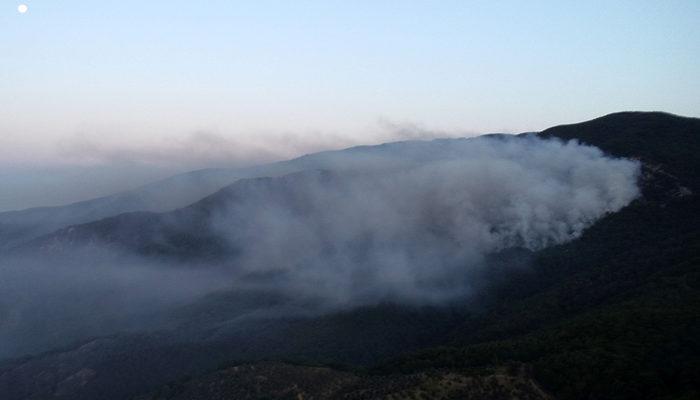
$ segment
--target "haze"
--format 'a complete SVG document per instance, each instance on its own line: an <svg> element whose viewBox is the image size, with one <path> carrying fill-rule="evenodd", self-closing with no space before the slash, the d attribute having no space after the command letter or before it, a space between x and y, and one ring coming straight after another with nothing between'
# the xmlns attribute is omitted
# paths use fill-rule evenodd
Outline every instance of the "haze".
<svg viewBox="0 0 700 400"><path fill-rule="evenodd" d="M122 215L136 224L107 218L87 225L69 227L17 249L13 256L0 257L0 341L5 344L0 357L48 350L84 338L127 330L154 329L176 307L200 301L206 293L249 293L251 309L268 312L270 304L286 306L283 316L343 310L389 302L410 305L441 305L478 300L496 268L486 261L488 257L513 251L523 258L506 270L526 268L529 252L572 241L599 218L622 208L639 196L640 163L632 160L606 157L597 147L527 136L503 136L402 143L330 155L323 166L279 177L242 180L188 207L164 214L135 213ZM122 239L138 237L136 249ZM143 248L160 248L160 253L143 254ZM255 302L261 292L267 300ZM176 246L169 239L178 237Z"/></svg>

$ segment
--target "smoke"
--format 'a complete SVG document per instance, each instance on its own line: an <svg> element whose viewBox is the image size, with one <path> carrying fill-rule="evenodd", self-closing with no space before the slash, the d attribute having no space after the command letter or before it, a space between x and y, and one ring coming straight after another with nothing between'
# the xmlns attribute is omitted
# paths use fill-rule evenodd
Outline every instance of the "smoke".
<svg viewBox="0 0 700 400"><path fill-rule="evenodd" d="M347 147L404 140L431 139L439 137L452 137L465 136L465 132L450 132L433 130L414 123L396 122L383 118L376 120L376 127L370 130L372 134L364 135L318 131L294 132L247 132L225 133L209 130L202 130L180 135L155 136L139 141L126 141L120 136L113 137L83 132L64 138L57 143L56 150L61 160L81 165L107 165L116 166L131 165L156 166L162 168L186 168L193 169L217 167L243 167L293 158L306 154Z"/></svg>
<svg viewBox="0 0 700 400"><path fill-rule="evenodd" d="M0 358L27 354L65 346L86 338L126 331L140 331L162 327L164 314L171 310L188 304L208 293L228 286L220 271L210 270L195 271L184 268L173 268L140 258L124 256L116 257L111 253L99 250L87 252L77 252L64 257L54 257L48 260L37 257L4 257L0 263Z"/></svg>
<svg viewBox="0 0 700 400"><path fill-rule="evenodd" d="M639 195L637 181L640 165L635 161L607 157L599 149L572 141L545 140L532 136L492 136L472 139L402 143L329 154L309 165L307 170L280 177L242 180L193 205L167 214L133 214L125 224L102 225L98 222L72 231L90 234L67 237L66 244L86 237L91 252L64 252L63 258L31 257L0 262L0 341L6 344L0 356L51 348L77 338L129 329L144 329L175 308L200 301L205 294L223 290L232 293L259 293L261 313L273 297L278 310L286 310L285 305L324 311L387 302L415 305L442 304L475 296L483 278L489 274L487 256L512 248L537 250L577 238L588 227L608 213L621 209ZM186 255L184 265L133 253L113 252L121 237L141 248L176 249L178 256ZM221 243L226 250L217 257L197 251L218 249ZM96 237L113 240L102 250ZM204 239L218 243L198 247ZM105 233L112 225L123 231Z"/></svg>
<svg viewBox="0 0 700 400"><path fill-rule="evenodd" d="M607 213L619 210L640 194L636 184L639 168L638 162L605 157L600 150L574 142L565 143L533 137L485 137L454 142L431 161L406 168L395 168L394 155L384 168L375 157L369 168L354 172L323 171L306 172L271 180L252 180L238 184L228 203L211 215L212 230L236 250L236 257L230 263L238 273L265 277L266 284L296 295L315 294L338 306L391 301L418 303L438 303L469 295L475 284L472 280L483 266L485 255L516 247L537 250L576 238L589 226Z"/></svg>
<svg viewBox="0 0 700 400"><path fill-rule="evenodd" d="M68 135L53 142L23 145L20 137L13 137L8 142L0 133L0 212L34 207L62 205L117 193L188 171L209 168L243 168L292 158L311 153L360 145L412 139L429 139L440 137L474 136L471 132L440 131L426 128L418 124L404 122L398 123L380 117L368 130L366 134L354 134L323 131L275 132L221 132L214 129L164 135L143 134L136 137L104 128L97 128ZM48 147L39 151L40 146Z"/></svg>

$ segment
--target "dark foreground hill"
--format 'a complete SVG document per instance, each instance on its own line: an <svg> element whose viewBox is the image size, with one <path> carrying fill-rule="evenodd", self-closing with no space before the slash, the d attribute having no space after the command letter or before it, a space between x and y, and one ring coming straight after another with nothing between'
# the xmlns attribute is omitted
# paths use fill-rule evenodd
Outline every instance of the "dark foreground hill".
<svg viewBox="0 0 700 400"><path fill-rule="evenodd" d="M343 399L352 400L385 398L402 399L429 398L437 400L448 399L504 399L541 400L552 399L531 378L526 368L515 366L468 374L445 371L436 371L408 374L396 374L388 376L359 375L346 371L335 370L327 367L316 367L267 362L249 365L232 366L193 380L186 380L163 387L151 395L143 396L137 400L232 399L286 398L291 399Z"/></svg>
<svg viewBox="0 0 700 400"><path fill-rule="evenodd" d="M700 120L657 113L621 113L580 124L551 128L541 135L574 138L598 146L611 154L641 158L645 163L646 172L643 178L643 198L598 222L576 241L535 253L532 271L513 276L498 289L498 295L488 311L453 331L446 347L426 351L380 366L379 371L411 371L438 368L460 369L486 366L514 360L532 365L537 379L558 397L574 399L601 398L633 399L660 398L695 398L699 395L697 378L700 368L700 261L700 204L698 200L697 153L700 143Z"/></svg>
<svg viewBox="0 0 700 400"><path fill-rule="evenodd" d="M254 336L218 329L192 342L174 333L117 336L97 339L64 350L0 364L0 394L3 399L113 399L135 397L159 399L260 398L416 398L484 398L641 399L690 399L700 397L700 231L697 169L700 146L700 120L659 113L618 113L584 123L551 128L539 135L579 139L615 156L634 157L643 160L642 197L618 212L601 219L576 240L527 255L530 268L512 270L490 283L489 296L476 308L422 309L383 305L323 316L281 321L253 319L241 329ZM224 296L203 303L178 318L208 324L222 317L220 329L231 315L218 315L241 301ZM351 369L305 367L295 364L246 363L266 358L291 360L304 363L351 364Z"/></svg>

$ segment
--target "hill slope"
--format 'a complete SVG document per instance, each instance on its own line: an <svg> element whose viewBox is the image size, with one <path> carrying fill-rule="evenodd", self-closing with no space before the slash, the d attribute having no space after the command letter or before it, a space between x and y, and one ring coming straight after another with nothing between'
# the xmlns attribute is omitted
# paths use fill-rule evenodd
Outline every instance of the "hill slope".
<svg viewBox="0 0 700 400"><path fill-rule="evenodd" d="M215 192L239 179L261 177L275 177L306 170L329 169L337 171L347 170L360 171L368 168L380 161L384 164L388 162L397 168L424 162L445 156L450 153L452 145L465 139L446 139L442 140L397 142L373 146L359 146L342 150L321 152L307 155L291 160L240 169L207 169L181 174L129 191L100 198L83 201L63 206L34 208L0 213L0 251L10 249L28 241L66 227L90 222L130 212L164 212L187 206Z"/></svg>
<svg viewBox="0 0 700 400"><path fill-rule="evenodd" d="M657 113L622 113L579 124L550 128L539 135L575 139L600 147L612 155L641 158L645 163L642 181L643 196L625 208L598 221L578 239L527 255L529 267L514 269L487 283L490 293L475 309L462 305L443 311L408 312L404 307L372 307L321 317L310 317L284 323L279 321L247 326L259 341L241 341L233 335L218 336L219 341L179 342L165 336L103 338L65 350L0 365L0 391L9 399L40 398L121 398L137 394L155 398L208 399L214 394L253 393L277 397L315 394L320 398L333 398L327 390L352 387L355 381L401 399L401 392L394 390L396 382L408 388L448 380L457 388L465 379L482 380L512 364L530 371L517 385L545 399L544 391L562 399L642 399L697 398L700 392L697 376L700 366L700 209L696 152L700 142L700 120ZM227 367L213 373L208 370L227 360L260 358L289 358L304 362L359 362L369 369L354 372L279 365L263 367L262 378ZM211 301L192 311L199 316L214 308ZM177 384L161 385L186 375L196 375ZM457 392L463 399L470 392ZM366 357L352 358L366 351ZM502 398L514 398L510 391ZM481 398L493 398L495 391ZM365 398L379 397L365 392ZM398 340L414 337L403 344Z"/></svg>
<svg viewBox="0 0 700 400"><path fill-rule="evenodd" d="M696 377L700 367L700 272L700 203L698 199L697 156L693 151L700 143L700 120L655 113L620 113L584 123L547 129L542 135L577 139L598 146L615 155L639 157L647 164L643 184L644 197L621 211L598 222L576 241L547 249L534 255L532 271L513 276L496 289L495 300L486 312L451 333L450 347L428 351L382 366L381 371L411 371L429 368L471 368L509 360L524 362L534 366L535 376L559 397L572 399L601 398L639 399L646 398L693 398L699 394Z"/></svg>

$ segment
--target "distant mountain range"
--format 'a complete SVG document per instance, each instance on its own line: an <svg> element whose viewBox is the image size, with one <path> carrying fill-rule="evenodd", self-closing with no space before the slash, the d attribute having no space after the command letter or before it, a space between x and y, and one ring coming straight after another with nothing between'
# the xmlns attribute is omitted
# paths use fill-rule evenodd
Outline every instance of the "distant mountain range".
<svg viewBox="0 0 700 400"><path fill-rule="evenodd" d="M475 302L452 302L438 306L375 304L324 313L278 315L289 307L313 310L314 298L287 297L262 290L217 292L168 313L164 328L156 332L124 333L95 338L43 354L0 362L0 399L78 399L349 398L429 398L620 399L688 399L700 397L700 203L700 120L663 113L623 112L576 124L554 127L534 135L546 138L573 139L597 147L611 156L637 159L642 162L641 197L619 211L603 217L572 241L533 251L517 248L493 254L485 261L495 273L481 283L484 295ZM135 191L62 207L36 209L0 214L0 238L6 251L48 254L52 258L75 247L96 243L168 260L228 260L240 251L232 242L221 242L208 224L200 223L237 198L257 206L279 201L303 213L305 203L292 188L311 180L334 186L345 179L343 171L369 170L380 155L398 170L448 156L456 144L469 138L420 142L403 142L314 154L285 162L243 170L205 170L171 178Z"/></svg>
<svg viewBox="0 0 700 400"><path fill-rule="evenodd" d="M275 177L306 170L360 170L368 168L380 160L384 163L391 159L397 167L429 161L429 159L442 157L449 153L452 141L462 141L467 139L439 139L431 141L411 141L390 143L373 146L358 146L343 150L327 151L303 156L295 159L257 166L237 169L204 169L181 174L128 191L104 197L79 202L63 206L34 208L17 211L0 212L0 251L9 249L27 241L71 225L81 224L125 213L138 211L163 212L187 206L240 179L260 177Z"/></svg>

